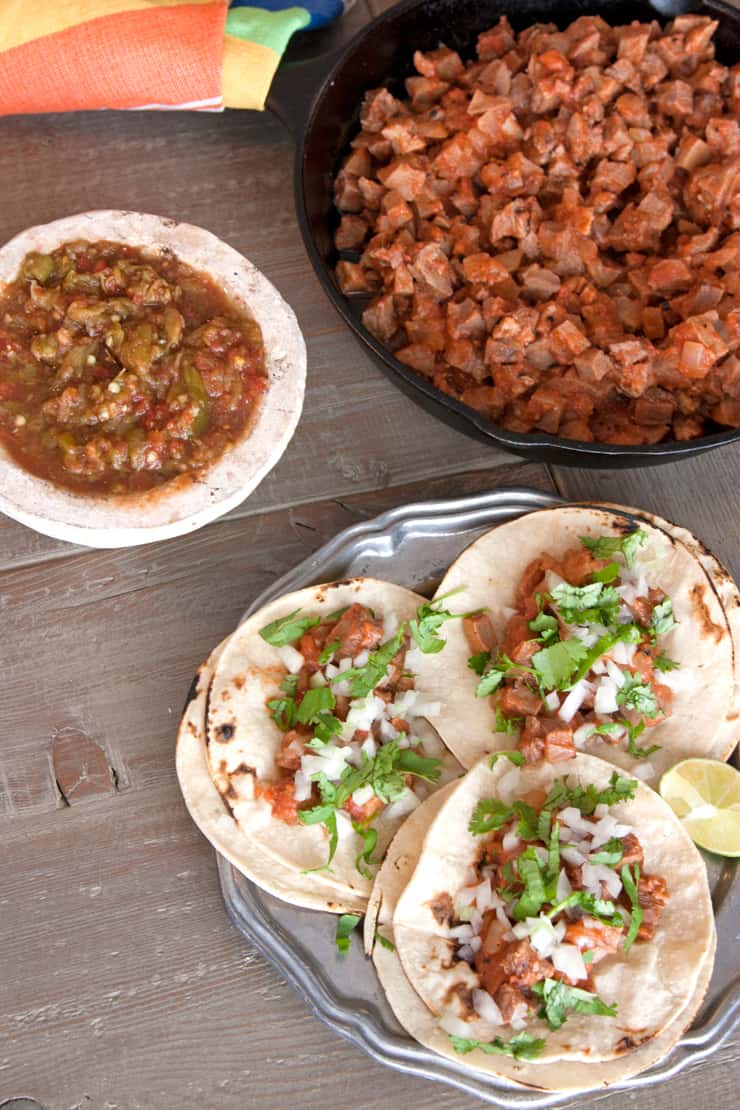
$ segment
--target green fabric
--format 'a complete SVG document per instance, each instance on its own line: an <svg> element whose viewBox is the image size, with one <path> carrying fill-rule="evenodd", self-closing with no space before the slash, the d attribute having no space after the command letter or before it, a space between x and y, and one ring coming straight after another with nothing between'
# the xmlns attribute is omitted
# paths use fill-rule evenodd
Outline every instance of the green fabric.
<svg viewBox="0 0 740 1110"><path fill-rule="evenodd" d="M260 44L273 50L279 55L283 54L293 33L309 25L311 17L309 12L303 7L291 7L278 12L273 12L256 7L240 7L228 11L225 30L227 34L240 39Z"/></svg>

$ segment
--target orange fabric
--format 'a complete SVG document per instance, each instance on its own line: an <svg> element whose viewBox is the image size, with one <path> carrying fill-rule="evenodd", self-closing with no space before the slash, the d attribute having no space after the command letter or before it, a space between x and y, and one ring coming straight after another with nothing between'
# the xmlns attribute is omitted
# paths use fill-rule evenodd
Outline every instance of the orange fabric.
<svg viewBox="0 0 740 1110"><path fill-rule="evenodd" d="M0 113L62 111L109 107L128 108L151 104L174 105L221 98L221 62L227 5L221 0L212 3L190 4L108 15L3 52L0 64Z"/></svg>

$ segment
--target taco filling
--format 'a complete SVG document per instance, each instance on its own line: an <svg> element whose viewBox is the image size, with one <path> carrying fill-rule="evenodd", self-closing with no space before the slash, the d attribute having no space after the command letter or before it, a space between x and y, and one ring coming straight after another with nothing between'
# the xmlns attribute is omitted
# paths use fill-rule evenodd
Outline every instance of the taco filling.
<svg viewBox="0 0 740 1110"><path fill-rule="evenodd" d="M261 628L261 639L276 648L285 670L277 695L266 699L267 712L283 734L275 760L279 776L272 781L257 780L254 794L269 803L274 817L289 825L324 825L329 835L328 865L333 859L339 838L353 830L362 837L362 849L356 860L356 869L367 878L378 835L373 823L383 811L388 819L400 819L417 807L442 774L443 744L424 718L440 712L440 704L415 690L415 676L407 664L407 652L413 639L421 653L438 653L446 643L436 632L441 624L454 616L440 606L440 601L422 604L413 620L400 621L391 611L382 616L358 601L323 618L298 610Z"/></svg>
<svg viewBox="0 0 740 1110"><path fill-rule="evenodd" d="M624 749L635 759L647 759L660 745L641 746L642 734L671 715L673 693L681 684L677 663L664 651L664 639L676 626L671 598L649 578L652 558L646 531L638 529L624 536L581 537L580 546L568 549L559 560L544 552L527 565L516 589L514 607L503 611L507 621L498 647L491 617L485 613L470 615L462 622L471 655L467 665L480 676L475 695L489 698L496 715L496 731L516 735L522 759L528 763L568 761L592 736Z"/></svg>
<svg viewBox="0 0 740 1110"><path fill-rule="evenodd" d="M511 805L497 798L484 797L475 805L468 831L480 839L476 859L450 904L450 936L456 942L455 960L467 962L479 981L469 997L476 1017L501 1030L502 1036L482 1043L467 1036L466 1024L451 1010L443 1015L440 1026L450 1035L454 1049L463 1054L475 1048L525 1057L538 1056L545 1043L525 1031L533 1015L545 1020L550 1030L560 1029L571 1013L610 1017L618 1015L617 1000L598 996L593 979L593 969L602 960L619 952L626 959L632 946L651 942L669 893L663 876L643 872L643 852L637 829L612 813L613 805L634 799L637 783L614 772L607 787L571 785L567 779L556 780L548 791L536 788Z"/></svg>

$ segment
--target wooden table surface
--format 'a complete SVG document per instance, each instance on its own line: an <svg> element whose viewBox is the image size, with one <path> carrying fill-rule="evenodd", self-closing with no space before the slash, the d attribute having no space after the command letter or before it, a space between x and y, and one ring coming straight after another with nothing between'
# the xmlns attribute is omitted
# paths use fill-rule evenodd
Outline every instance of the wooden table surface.
<svg viewBox="0 0 740 1110"><path fill-rule="evenodd" d="M608 499L653 510L692 528L740 578L740 451L730 449L667 468L616 473L545 468L475 442L445 427L401 395L369 360L338 319L316 281L298 236L291 194L292 141L274 117L252 113L176 114L132 112L0 119L0 241L31 225L85 209L122 206L202 224L245 254L273 281L296 312L309 346L308 390L302 424L279 465L242 507L191 536L138 549L96 552L48 539L0 516L0 598L3 687L0 734L0 1104L49 1110L162 1110L306 1107L474 1107L480 1104L447 1088L388 1071L321 1025L227 919L220 896L213 852L189 819L177 788L173 756L178 715L196 665L235 624L252 597L344 526L409 501L526 484L580 498ZM709 1101L718 1110L733 1104L739 1053L729 1045L709 1061L642 1095L618 1093L582 1098L622 1110L648 1097L653 1110L684 1110ZM347 21L363 21L367 9L358 3ZM87 777L80 768L88 744Z"/></svg>

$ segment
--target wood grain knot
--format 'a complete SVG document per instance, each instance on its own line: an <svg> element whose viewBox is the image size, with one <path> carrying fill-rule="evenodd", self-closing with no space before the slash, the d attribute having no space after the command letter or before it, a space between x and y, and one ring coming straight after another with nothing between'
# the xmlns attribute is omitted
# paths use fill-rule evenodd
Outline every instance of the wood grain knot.
<svg viewBox="0 0 740 1110"><path fill-rule="evenodd" d="M92 797L109 795L117 791L117 775L101 746L80 730L73 728L64 728L55 734L52 740L52 760L56 782L63 801L70 806Z"/></svg>

